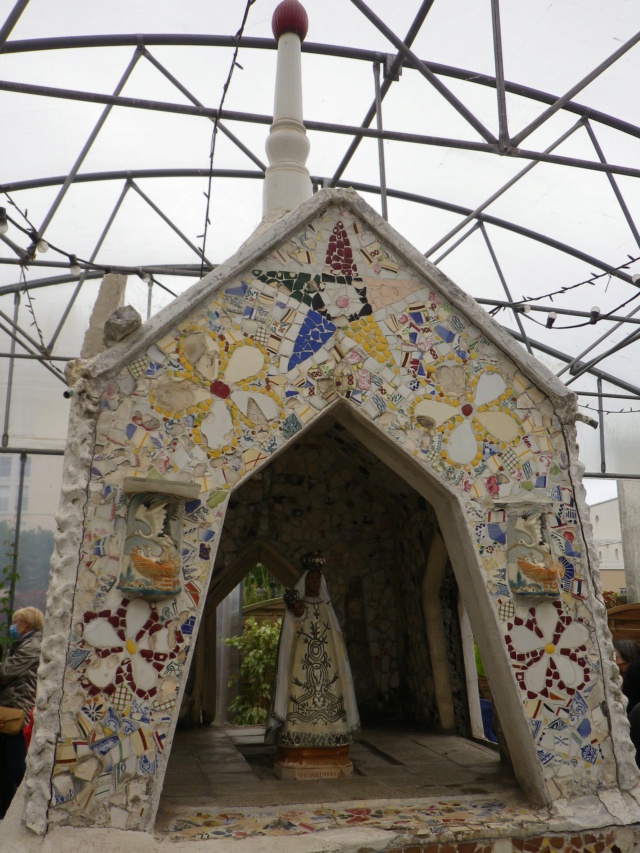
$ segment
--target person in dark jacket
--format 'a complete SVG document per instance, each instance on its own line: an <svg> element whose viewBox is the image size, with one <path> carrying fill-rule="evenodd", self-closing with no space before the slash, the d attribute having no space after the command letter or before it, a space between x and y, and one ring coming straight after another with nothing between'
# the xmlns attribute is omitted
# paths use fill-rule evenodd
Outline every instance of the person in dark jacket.
<svg viewBox="0 0 640 853"><path fill-rule="evenodd" d="M25 607L14 612L10 629L10 635L13 642L6 658L0 667L0 706L19 709L25 711L25 723L35 702L37 674L42 639L43 613L35 607ZM3 734L0 728L0 819L3 818L23 777L25 770L26 744L22 733L10 735Z"/></svg>
<svg viewBox="0 0 640 853"><path fill-rule="evenodd" d="M628 702L626 711L630 726L630 737L636 749L636 764L640 767L640 644L630 640L614 640L615 658L623 680L622 685L622 691Z"/></svg>

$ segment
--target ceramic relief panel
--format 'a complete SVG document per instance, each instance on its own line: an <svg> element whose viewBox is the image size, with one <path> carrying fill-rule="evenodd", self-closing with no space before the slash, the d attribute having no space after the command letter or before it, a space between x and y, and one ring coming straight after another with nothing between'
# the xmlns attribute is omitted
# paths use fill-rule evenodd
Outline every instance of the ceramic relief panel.
<svg viewBox="0 0 640 853"><path fill-rule="evenodd" d="M512 508L507 514L507 570L511 595L532 599L549 598L558 598L560 593L560 579L564 573L564 568L552 550L547 524L546 510L544 506L529 505Z"/></svg>
<svg viewBox="0 0 640 853"><path fill-rule="evenodd" d="M128 809L127 827L143 827L164 762L163 749L177 711L175 704L201 596L205 591L230 489L263 464L337 399L348 401L420 465L460 494L490 596L521 691L522 706L551 793L565 796L616 783L608 726L600 708L604 698L600 663L584 598L581 544L564 439L550 400L477 328L347 209L331 207L224 286L105 385L99 415L64 692L60 754L53 781L56 821L111 824L117 809ZM121 483L131 477L197 483L200 497L186 502L181 527L179 586L175 596L141 605L117 584L125 542L140 529L127 516L128 502ZM520 501L545 508L536 517L557 571L558 599L528 606L515 592L509 572L509 522L505 506ZM545 567L544 556L529 546L532 558L512 552L522 578L524 560Z"/></svg>
<svg viewBox="0 0 640 853"><path fill-rule="evenodd" d="M123 593L132 597L163 598L174 597L181 592L180 577L180 559L181 511L180 502L175 496L152 494L133 495L128 510L121 573L117 586Z"/></svg>

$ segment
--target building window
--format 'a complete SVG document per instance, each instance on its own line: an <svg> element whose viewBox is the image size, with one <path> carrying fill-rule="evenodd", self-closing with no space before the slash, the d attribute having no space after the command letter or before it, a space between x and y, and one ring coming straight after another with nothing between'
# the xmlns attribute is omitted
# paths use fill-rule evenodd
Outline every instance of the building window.
<svg viewBox="0 0 640 853"><path fill-rule="evenodd" d="M619 555L618 548L615 548L615 559L617 560Z"/></svg>
<svg viewBox="0 0 640 853"><path fill-rule="evenodd" d="M8 484L0 484L0 513L9 513L9 497L10 489Z"/></svg>
<svg viewBox="0 0 640 853"><path fill-rule="evenodd" d="M602 558L602 552L603 551L599 550L598 554L600 561Z"/></svg>
<svg viewBox="0 0 640 853"><path fill-rule="evenodd" d="M595 523L598 524L599 522L599 517L597 514L595 517Z"/></svg>
<svg viewBox="0 0 640 853"><path fill-rule="evenodd" d="M12 460L11 456L7 455L2 455L0 458L0 478L6 478L10 477L11 473Z"/></svg>

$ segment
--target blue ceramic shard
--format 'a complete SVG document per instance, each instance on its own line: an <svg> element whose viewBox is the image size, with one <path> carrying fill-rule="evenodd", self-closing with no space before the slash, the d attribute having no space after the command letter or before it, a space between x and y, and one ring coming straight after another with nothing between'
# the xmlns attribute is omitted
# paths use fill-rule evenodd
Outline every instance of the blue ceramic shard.
<svg viewBox="0 0 640 853"><path fill-rule="evenodd" d="M294 345L294 349L288 363L289 370L311 357L317 351L330 339L336 330L336 326L316 311L310 310L307 314L302 324Z"/></svg>

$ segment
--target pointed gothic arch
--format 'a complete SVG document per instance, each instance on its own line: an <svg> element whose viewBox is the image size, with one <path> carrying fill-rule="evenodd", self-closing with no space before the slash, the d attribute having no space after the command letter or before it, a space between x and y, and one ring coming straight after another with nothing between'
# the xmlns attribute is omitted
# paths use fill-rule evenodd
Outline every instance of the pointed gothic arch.
<svg viewBox="0 0 640 853"><path fill-rule="evenodd" d="M456 579L461 602L468 613L473 632L491 683L495 688L494 702L503 727L508 749L518 781L529 798L539 803L548 801L528 727L520 711L517 690L473 550L465 547L467 521L454 493L420 466L383 432L345 401L338 400L315 420L308 430L318 430L324 422L335 420L351 436L366 446L380 461L433 507L440 528L429 544L426 561L421 570L421 605L424 609L427 647L435 683L435 699L441 728L445 731L454 729L454 716L440 610L439 593L445 567L450 562ZM211 616L213 610L258 561L263 562L276 577L289 585L298 578L297 568L271 543L260 536L243 547L238 555L212 578L204 614ZM278 457L289 453L292 444L304 437L306 430L291 437L279 450ZM239 495L252 475L248 474L233 487L232 495ZM206 719L214 718L209 708Z"/></svg>
<svg viewBox="0 0 640 853"><path fill-rule="evenodd" d="M203 625L197 642L191 667L195 669L195 676L192 692L189 713L190 721L194 724L210 724L216 719L216 682L218 678L216 663L217 633L217 608L226 597L259 562L269 567L270 573L284 586L293 586L299 575L292 563L284 557L269 540L262 537L249 543L230 563L214 574L209 588L206 594L202 618Z"/></svg>

